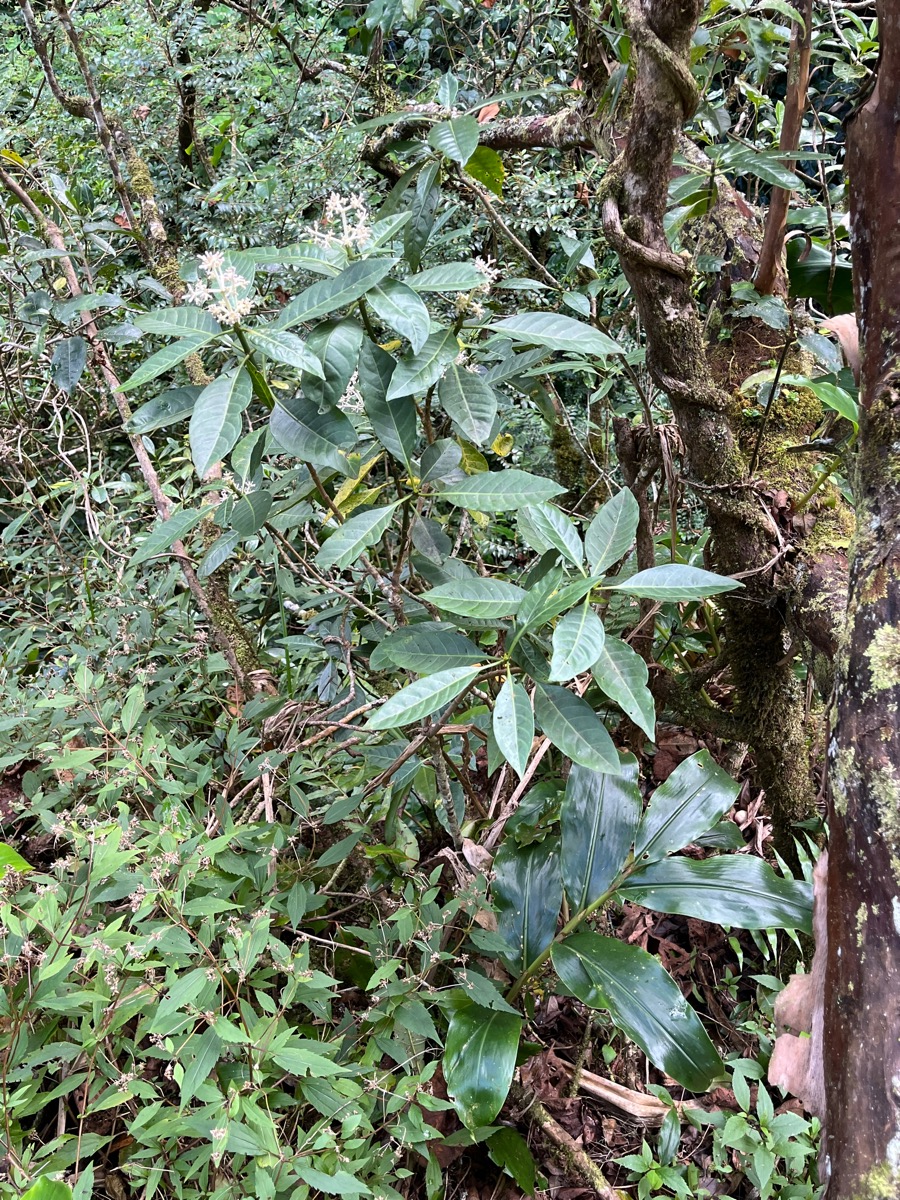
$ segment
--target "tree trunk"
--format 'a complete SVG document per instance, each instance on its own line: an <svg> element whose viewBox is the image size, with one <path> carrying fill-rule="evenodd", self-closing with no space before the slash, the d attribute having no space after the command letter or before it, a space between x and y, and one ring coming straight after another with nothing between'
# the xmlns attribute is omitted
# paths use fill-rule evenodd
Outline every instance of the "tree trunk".
<svg viewBox="0 0 900 1200"><path fill-rule="evenodd" d="M788 65L788 84L779 147L784 152L798 149L807 99L810 65L813 16L813 0L802 0L798 7L801 20L794 25ZM775 186L771 195L755 281L757 289L761 294L771 294L775 289L781 268L791 192ZM794 161L788 157L783 164L789 169L793 169Z"/></svg>
<svg viewBox="0 0 900 1200"><path fill-rule="evenodd" d="M827 973L825 991L825 1063L827 1112L824 1162L830 1173L828 1200L872 1200L900 1196L900 720L900 305L900 29L894 0L878 0L881 56L874 88L849 122L848 148L855 285L862 351L860 436L855 485L858 519L852 557L844 649L838 656L834 729L829 751L831 771Z"/></svg>
<svg viewBox="0 0 900 1200"><path fill-rule="evenodd" d="M745 587L726 600L726 650L737 695L737 716L756 755L759 781L766 791L779 849L790 860L794 855L792 823L811 814L814 802L802 700L785 645L785 604L773 585L778 533L758 490L749 484L750 464L735 432L741 418L728 388L715 376L695 297L691 258L671 251L664 226L673 158L684 120L692 117L699 96L690 71L690 41L703 7L702 0L636 0L628 6L628 27L638 56L633 105L623 153L609 168L601 191L603 228L608 240L617 252L634 297L646 337L647 365L655 384L669 396L684 447L689 477L704 499L710 525L712 566L723 574L743 574Z"/></svg>

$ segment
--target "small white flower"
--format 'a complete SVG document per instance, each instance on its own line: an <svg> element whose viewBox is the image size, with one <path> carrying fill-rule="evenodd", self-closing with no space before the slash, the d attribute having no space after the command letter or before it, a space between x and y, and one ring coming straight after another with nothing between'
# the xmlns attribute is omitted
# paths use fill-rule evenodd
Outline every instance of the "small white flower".
<svg viewBox="0 0 900 1200"><path fill-rule="evenodd" d="M221 271L224 266L224 254L219 251L211 251L198 256L198 262L201 269L205 274L210 275L216 272Z"/></svg>
<svg viewBox="0 0 900 1200"><path fill-rule="evenodd" d="M206 303L211 299L213 294L210 288L204 283L200 281L196 281L189 286L185 293L185 300L191 304L202 305Z"/></svg>
<svg viewBox="0 0 900 1200"><path fill-rule="evenodd" d="M501 277L502 273L498 268L495 260L478 256L473 260L473 264L478 272L484 277L484 282L478 290L489 292L491 285Z"/></svg>
<svg viewBox="0 0 900 1200"><path fill-rule="evenodd" d="M345 391L338 402L338 407L346 413L361 414L364 410L363 399L358 387L359 379L358 372L355 370L348 383Z"/></svg>
<svg viewBox="0 0 900 1200"><path fill-rule="evenodd" d="M228 289L230 288L239 289L247 286L248 280L239 274L233 267L228 267L221 275L221 283L224 288Z"/></svg>
<svg viewBox="0 0 900 1200"><path fill-rule="evenodd" d="M368 243L371 233L369 213L364 197L357 193L346 198L333 191L326 202L323 219L315 223L308 231L308 235L314 242L325 247L341 246L346 249L360 249Z"/></svg>
<svg viewBox="0 0 900 1200"><path fill-rule="evenodd" d="M206 276L206 282L198 281L189 286L185 294L187 302L205 305L210 313L223 324L234 325L248 315L259 301L255 298L239 296L241 289L247 288L250 282L232 266L225 268L223 252L213 251L200 256L198 262L201 270Z"/></svg>
<svg viewBox="0 0 900 1200"><path fill-rule="evenodd" d="M248 298L238 298L232 295L225 294L217 303L208 305L208 312L223 324L234 325L248 315L258 301Z"/></svg>

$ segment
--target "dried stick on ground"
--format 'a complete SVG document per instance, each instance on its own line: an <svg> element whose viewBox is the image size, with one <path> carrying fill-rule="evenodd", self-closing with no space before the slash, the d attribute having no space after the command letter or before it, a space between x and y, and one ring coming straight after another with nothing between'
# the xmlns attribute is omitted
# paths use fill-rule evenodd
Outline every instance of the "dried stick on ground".
<svg viewBox="0 0 900 1200"><path fill-rule="evenodd" d="M520 1117L529 1121L551 1144L555 1154L570 1173L592 1189L601 1200L622 1200L620 1194L608 1181L598 1166L550 1114L544 1106L534 1097L529 1097L521 1086L514 1083L509 1094L519 1111Z"/></svg>

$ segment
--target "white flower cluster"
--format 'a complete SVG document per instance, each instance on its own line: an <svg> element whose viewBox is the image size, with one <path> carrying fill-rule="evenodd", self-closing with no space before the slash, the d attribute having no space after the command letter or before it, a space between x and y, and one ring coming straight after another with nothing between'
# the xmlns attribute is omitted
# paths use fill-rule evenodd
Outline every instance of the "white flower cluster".
<svg viewBox="0 0 900 1200"><path fill-rule="evenodd" d="M239 293L249 282L232 267L225 267L223 254L217 250L198 256L198 266L207 279L191 284L185 294L185 300L190 303L205 306L212 316L225 325L234 325L247 316L259 301L255 298L243 297Z"/></svg>
<svg viewBox="0 0 900 1200"><path fill-rule="evenodd" d="M338 401L338 407L344 412L350 414L359 414L364 411L364 407L362 395L359 389L359 378L358 371L354 371L348 383L345 391Z"/></svg>
<svg viewBox="0 0 900 1200"><path fill-rule="evenodd" d="M370 215L364 197L357 193L346 198L333 191L326 202L324 216L311 227L308 235L315 243L328 248L338 246L350 250L363 248L371 238Z"/></svg>
<svg viewBox="0 0 900 1200"><path fill-rule="evenodd" d="M495 260L489 257L485 258L479 256L474 258L473 264L476 269L484 278L484 282L479 289L486 293L490 291L491 286L502 276L502 271L498 268Z"/></svg>
<svg viewBox="0 0 900 1200"><path fill-rule="evenodd" d="M460 366L470 373L475 374L480 374L477 365L470 360L467 352L463 349L457 356L454 361L455 365Z"/></svg>

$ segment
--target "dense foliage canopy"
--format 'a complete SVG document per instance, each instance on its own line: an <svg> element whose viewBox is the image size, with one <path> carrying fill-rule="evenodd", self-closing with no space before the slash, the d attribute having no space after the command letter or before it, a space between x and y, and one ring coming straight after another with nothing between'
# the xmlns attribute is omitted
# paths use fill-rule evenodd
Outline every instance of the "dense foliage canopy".
<svg viewBox="0 0 900 1200"><path fill-rule="evenodd" d="M815 1197L818 1118L764 1082L775 1035L773 998L811 952L813 866L820 850L825 720L854 526L854 456L860 421L843 124L866 95L879 52L874 3L709 0L683 44L636 4L582 0L536 8L519 0L373 0L367 5L207 0L20 3L0 9L6 54L0 77L0 338L0 974L0 1195L32 1198L416 1196L627 1195ZM896 671L896 642L877 661Z"/></svg>

